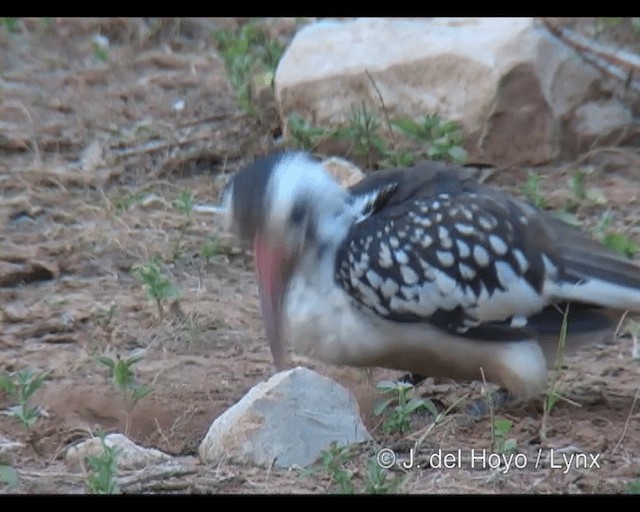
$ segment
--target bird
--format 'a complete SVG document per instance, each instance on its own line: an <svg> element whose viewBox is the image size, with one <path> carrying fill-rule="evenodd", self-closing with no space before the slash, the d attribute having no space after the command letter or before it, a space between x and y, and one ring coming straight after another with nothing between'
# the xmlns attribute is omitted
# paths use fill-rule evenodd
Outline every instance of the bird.
<svg viewBox="0 0 640 512"><path fill-rule="evenodd" d="M376 170L351 187L342 187L313 155L304 151L287 150L261 156L232 175L220 196L226 229L245 242L252 243L260 302L266 335L277 369L289 365L288 349L300 356L339 366L387 368L427 377L443 377L461 381L490 381L514 397L527 400L543 390L557 353L558 327L568 308L574 313L569 334L588 334L601 325L611 326L610 310L640 312L640 265L618 255L552 214L500 189L477 181L456 164L428 160L411 167Z"/></svg>

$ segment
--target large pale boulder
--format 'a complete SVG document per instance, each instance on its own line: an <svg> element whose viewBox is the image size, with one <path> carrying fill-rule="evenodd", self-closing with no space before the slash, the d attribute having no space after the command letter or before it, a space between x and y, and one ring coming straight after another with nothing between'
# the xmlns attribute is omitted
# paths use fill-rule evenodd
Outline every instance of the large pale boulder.
<svg viewBox="0 0 640 512"><path fill-rule="evenodd" d="M313 463L332 442L343 445L369 440L370 436L361 420L356 400L344 387L332 380L304 367L299 367L273 375L269 380L253 387L243 398L214 421L199 448L199 454L202 461L217 464L224 462L242 463L268 467L272 465L285 468L294 466L305 467Z"/></svg>
<svg viewBox="0 0 640 512"><path fill-rule="evenodd" d="M354 20L336 21L324 20L304 27L294 38L280 61L275 78L276 97L282 118L286 120L292 112L297 112L310 122L322 126L335 126L345 123L351 114L352 105L365 101L372 109L381 109L380 93L389 117L421 118L425 114L436 113L445 119L459 122L464 127L466 147L472 160L504 164L538 164L548 162L567 150L563 145L593 136L593 123L571 122L577 108L597 98L602 91L600 73L531 18L475 18L393 19L362 18ZM602 128L609 130L618 128L629 116L617 115L615 127L608 124ZM578 130L587 125L590 134L564 134L563 130ZM610 109L625 108L615 104Z"/></svg>

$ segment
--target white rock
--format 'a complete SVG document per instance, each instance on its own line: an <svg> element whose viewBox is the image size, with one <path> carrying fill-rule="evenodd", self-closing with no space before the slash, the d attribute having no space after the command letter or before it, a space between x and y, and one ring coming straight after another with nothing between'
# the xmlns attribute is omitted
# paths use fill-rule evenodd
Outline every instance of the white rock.
<svg viewBox="0 0 640 512"><path fill-rule="evenodd" d="M276 374L267 381L254 386L243 398L214 421L199 448L199 454L202 461L217 464L227 461L268 467L272 465L287 468L294 466L305 467L313 463L324 449L328 448L333 441L343 445L365 441L371 438L361 420L356 400L345 388L332 380L304 367L299 367Z"/></svg>
<svg viewBox="0 0 640 512"><path fill-rule="evenodd" d="M116 460L118 469L132 470L141 469L156 464L173 460L171 456L156 449L142 447L134 443L125 436L117 433L105 436L105 444L110 447L114 447L121 450ZM65 458L67 464L72 467L81 467L84 463L85 457L90 456L99 456L103 454L103 448L100 438L94 437L83 442L68 449Z"/></svg>
<svg viewBox="0 0 640 512"><path fill-rule="evenodd" d="M626 126L632 121L632 116L628 109L618 101L614 99L602 101L585 103L575 111L576 132L588 140L582 140L583 144L591 145L595 139L605 139L618 132Z"/></svg>
<svg viewBox="0 0 640 512"><path fill-rule="evenodd" d="M363 100L371 107L381 109L378 93L365 72L370 74L383 98L388 116L419 118L426 114L437 113L444 119L460 122L465 132L465 144L471 160L498 163L538 164L546 162L561 154L559 131L566 124L566 119L600 87L600 74L531 18L476 18L394 19L363 18L346 21L322 21L306 26L296 35L280 61L275 78L276 99L283 120L295 111L317 126L334 126L342 124L351 116L351 106Z"/></svg>

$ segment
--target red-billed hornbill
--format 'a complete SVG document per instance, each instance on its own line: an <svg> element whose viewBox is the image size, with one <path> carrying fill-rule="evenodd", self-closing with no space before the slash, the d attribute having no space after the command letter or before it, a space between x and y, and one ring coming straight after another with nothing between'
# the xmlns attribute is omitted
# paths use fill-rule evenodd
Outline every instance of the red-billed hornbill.
<svg viewBox="0 0 640 512"><path fill-rule="evenodd" d="M455 166L431 161L410 169L392 169L373 172L351 188L342 188L313 157L301 152L286 152L261 158L234 175L223 194L229 228L241 239L253 241L262 311L271 351L277 366L285 366L287 345L297 354L338 365L381 367L458 380L480 380L482 369L486 379L506 388L510 394L527 399L543 388L556 348L541 344L542 333L528 320L553 304L575 302L619 310L640 311L640 266L616 255L567 224L521 200L469 178ZM558 330L551 336L557 344Z"/></svg>

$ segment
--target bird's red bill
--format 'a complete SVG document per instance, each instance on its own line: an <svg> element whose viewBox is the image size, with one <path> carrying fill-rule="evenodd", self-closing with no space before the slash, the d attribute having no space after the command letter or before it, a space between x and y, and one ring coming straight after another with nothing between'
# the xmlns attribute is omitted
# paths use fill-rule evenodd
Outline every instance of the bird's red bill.
<svg viewBox="0 0 640 512"><path fill-rule="evenodd" d="M284 279L282 265L284 260L282 251L273 248L257 233L254 239L254 260L257 273L261 308L267 336L276 367L283 368L286 362L285 345L282 332L283 318Z"/></svg>

